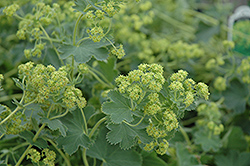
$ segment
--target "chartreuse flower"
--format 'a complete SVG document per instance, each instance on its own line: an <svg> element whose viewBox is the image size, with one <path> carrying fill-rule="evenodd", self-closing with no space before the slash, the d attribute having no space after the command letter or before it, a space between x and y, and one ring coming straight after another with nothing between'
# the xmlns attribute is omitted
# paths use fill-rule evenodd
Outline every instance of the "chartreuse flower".
<svg viewBox="0 0 250 166"><path fill-rule="evenodd" d="M32 62L27 62L26 64L22 64L18 66L18 73L20 79L25 79L25 83L27 91L24 99L25 103L33 101L34 99L37 103L48 106L48 107L52 105L51 100L55 102L61 103L60 107L68 109L75 107L84 108L86 104L86 101L82 94L81 90L77 88L73 85L71 85L68 77L69 69L65 66L60 67L57 71L52 65L45 66L41 64L36 65ZM79 65L79 72L85 72L85 69L83 65Z"/></svg>

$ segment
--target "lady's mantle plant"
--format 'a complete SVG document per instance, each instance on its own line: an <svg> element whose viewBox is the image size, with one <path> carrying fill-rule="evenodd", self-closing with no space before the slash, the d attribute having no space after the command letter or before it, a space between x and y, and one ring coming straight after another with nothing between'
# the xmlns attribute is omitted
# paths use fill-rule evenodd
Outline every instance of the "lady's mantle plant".
<svg viewBox="0 0 250 166"><path fill-rule="evenodd" d="M173 137L179 126L178 120L183 116L185 110L189 110L199 98L203 98L208 99L209 94L207 85L203 83L195 83L192 79L187 78L188 72L181 70L175 73L166 81L163 75L163 67L157 64L142 64L138 66L138 70L130 71L127 76L120 75L115 81L116 81L118 88L108 93L108 96L111 101L103 103L102 111L107 114L109 118L107 127L111 130L107 135L107 138L110 143L115 144L120 143L120 147L124 149L129 149L137 143L146 151L156 150L156 152L162 155L166 153L169 145L168 140Z"/></svg>

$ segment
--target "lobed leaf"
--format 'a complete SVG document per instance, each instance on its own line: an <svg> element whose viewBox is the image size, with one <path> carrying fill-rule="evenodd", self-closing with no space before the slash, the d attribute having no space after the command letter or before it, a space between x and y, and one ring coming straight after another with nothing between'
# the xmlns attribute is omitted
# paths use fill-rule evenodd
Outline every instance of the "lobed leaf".
<svg viewBox="0 0 250 166"><path fill-rule="evenodd" d="M93 158L96 158L103 161L103 166L125 166L123 165L130 166L141 166L142 164L142 159L140 155L136 152L132 150L123 150L118 146L116 146L108 144L105 138L107 131L105 128L102 128L99 133L98 137L96 140L95 144L87 150L87 155Z"/></svg>
<svg viewBox="0 0 250 166"><path fill-rule="evenodd" d="M83 117L80 111L74 110L71 115L71 113L69 113L64 117L59 120L68 128L68 129L65 137L60 136L57 140L59 147L63 147L63 148L67 154L71 155L77 151L80 146L84 148L88 148L90 146L91 142L88 136L86 135L85 130L85 126L84 122Z"/></svg>
<svg viewBox="0 0 250 166"><path fill-rule="evenodd" d="M61 52L62 50L61 58L64 59L65 59L70 56L73 55L76 62L83 63L84 63L88 62L91 58L93 56L98 60L102 61L107 59L108 57L108 50L105 48L103 47L110 45L110 43L108 42L103 41L103 40L99 42L93 42L92 40L88 39L89 40L85 40L78 46L64 44L60 49Z"/></svg>
<svg viewBox="0 0 250 166"><path fill-rule="evenodd" d="M124 123L119 123L121 124L110 124L106 127L112 131L108 132L107 137L108 141L112 144L116 144L120 143L120 147L123 149L128 149L135 145L138 137L142 142L143 143L148 143L152 141L152 138L148 136L145 130L145 127L143 127L143 128L139 125L135 127L130 126Z"/></svg>
<svg viewBox="0 0 250 166"><path fill-rule="evenodd" d="M63 137L67 136L66 135L67 128L60 120L56 119L50 120L47 118L42 118L42 122L45 123L47 123L49 128L52 130L57 130L58 128L60 132Z"/></svg>
<svg viewBox="0 0 250 166"><path fill-rule="evenodd" d="M102 110L105 114L110 115L112 121L117 124L117 123L121 123L124 119L125 120L128 122L132 122L133 120L133 114L131 110L130 102L131 101L123 96L123 95L116 91L111 91L110 93L109 91L108 97L112 100L109 102L105 102L102 106Z"/></svg>
<svg viewBox="0 0 250 166"><path fill-rule="evenodd" d="M42 138L38 138L35 142L33 141L34 135L31 131L28 131L26 130L24 131L20 133L19 132L20 137L24 138L26 141L35 146L41 149L44 149L48 147L48 146L47 142L43 139Z"/></svg>

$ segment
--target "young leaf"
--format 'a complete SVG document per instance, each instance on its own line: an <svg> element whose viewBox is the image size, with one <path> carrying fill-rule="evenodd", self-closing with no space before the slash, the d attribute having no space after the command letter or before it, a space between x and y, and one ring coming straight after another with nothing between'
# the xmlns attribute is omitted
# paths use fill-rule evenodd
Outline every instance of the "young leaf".
<svg viewBox="0 0 250 166"><path fill-rule="evenodd" d="M236 80L234 80L230 82L230 86L227 90L223 92L223 96L225 97L225 101L224 102L229 109L233 109L235 114L239 114L244 112L246 108L246 101L248 94L249 91L247 87L239 81L235 79Z"/></svg>
<svg viewBox="0 0 250 166"><path fill-rule="evenodd" d="M176 143L176 152L178 161L178 165L181 166L189 166L194 165L192 166L196 165L197 166L198 164L198 162L194 155L190 154L183 143Z"/></svg>
<svg viewBox="0 0 250 166"><path fill-rule="evenodd" d="M25 139L26 141L35 146L41 149L47 148L48 147L47 143L44 139L40 138L38 138L35 142L33 141L34 135L31 131L28 131L26 130L24 131L19 134L20 136L21 137Z"/></svg>
<svg viewBox="0 0 250 166"><path fill-rule="evenodd" d="M99 64L97 68L105 77L106 77L109 82L112 82L118 74L118 70L115 69L116 62L116 58L112 57L109 57L107 62L103 62L101 61L97 63Z"/></svg>
<svg viewBox="0 0 250 166"><path fill-rule="evenodd" d="M96 140L95 144L88 150L87 151L87 155L93 158L96 158L103 161L103 166L141 166L142 164L142 160L140 155L136 152L132 150L123 150L118 146L116 146L108 144L105 138L107 131L104 127L100 131L98 138Z"/></svg>
<svg viewBox="0 0 250 166"><path fill-rule="evenodd" d="M167 166L167 162L166 164L165 161L158 157L156 153L154 152L148 153L150 152L142 151L143 163L142 165L145 166Z"/></svg>
<svg viewBox="0 0 250 166"><path fill-rule="evenodd" d="M66 137L62 137L62 136L57 139L57 143L59 144L59 147L63 147L66 152L71 155L77 151L79 147L80 146L86 148L88 148L90 144L91 143L89 138L85 133L85 126L84 122L83 117L80 111L76 110L71 113L69 113L64 117L59 120L68 128L68 129L66 133Z"/></svg>
<svg viewBox="0 0 250 166"><path fill-rule="evenodd" d="M19 81L20 80L16 78L12 78L13 80L16 84L16 86L23 90L24 90L24 87L23 84Z"/></svg>
<svg viewBox="0 0 250 166"><path fill-rule="evenodd" d="M228 130L228 131L224 136L222 140L223 142L223 146L229 149L233 149L243 151L247 149L248 144L244 137L244 134L241 128L239 127L233 127Z"/></svg>
<svg viewBox="0 0 250 166"><path fill-rule="evenodd" d="M215 152L219 150L222 145L221 141L218 135L215 135L211 134L210 138L209 136L209 132L205 132L207 131L200 129L202 130L200 130L194 134L195 138L194 141L196 144L200 144L202 148L205 152L207 152L211 150Z"/></svg>
<svg viewBox="0 0 250 166"><path fill-rule="evenodd" d="M136 142L137 136L142 142L143 143L148 143L152 141L152 138L148 136L145 130L145 128L141 128L140 125L139 125L135 127L130 126L124 123L120 123L122 124L110 124L106 127L112 131L108 132L107 137L108 141L112 144L115 144L120 143L120 147L123 149L128 149L132 147Z"/></svg>
<svg viewBox="0 0 250 166"><path fill-rule="evenodd" d="M62 51L61 58L64 59L65 59L71 55L73 55L76 62L83 63L84 63L88 62L91 58L93 56L98 60L102 61L107 59L108 57L108 52L106 48L103 47L107 46L111 44L108 42L103 41L103 40L99 42L93 42L93 41L89 39L90 40L84 40L79 46L69 45L65 45L62 47L61 47L60 51Z"/></svg>
<svg viewBox="0 0 250 166"><path fill-rule="evenodd" d="M52 130L57 130L58 128L63 137L67 136L66 135L66 133L67 127L63 124L62 123L60 120L56 119L50 120L47 118L42 118L42 122L45 123L47 123L49 128Z"/></svg>
<svg viewBox="0 0 250 166"><path fill-rule="evenodd" d="M250 153L248 152L244 152L240 153L236 151L232 150L226 155L222 155L222 154L216 156L215 158L215 162L217 166L249 166L250 160Z"/></svg>
<svg viewBox="0 0 250 166"><path fill-rule="evenodd" d="M130 102L131 101L123 96L123 95L116 91L110 91L108 95L112 101L108 102L105 102L102 106L102 111L108 115L112 116L111 117L111 120L115 123L120 123L124 120L126 120L128 122L132 122L133 120L133 115L131 109Z"/></svg>

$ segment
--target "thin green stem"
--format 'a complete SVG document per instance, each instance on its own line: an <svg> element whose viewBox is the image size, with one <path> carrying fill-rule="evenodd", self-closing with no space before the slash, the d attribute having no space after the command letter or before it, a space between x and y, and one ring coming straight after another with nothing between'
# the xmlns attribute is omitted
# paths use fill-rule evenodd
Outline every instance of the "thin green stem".
<svg viewBox="0 0 250 166"><path fill-rule="evenodd" d="M97 81L98 81L102 84L107 87L112 88L112 87L100 79L93 71L89 70L89 73L95 77Z"/></svg>
<svg viewBox="0 0 250 166"><path fill-rule="evenodd" d="M64 116L69 112L68 109L62 114L58 115L51 118L49 119L51 120L63 117Z"/></svg>
<svg viewBox="0 0 250 166"><path fill-rule="evenodd" d="M74 47L76 43L76 36L78 25L80 21L83 16L83 14L81 14L78 18L75 25L73 33L73 43Z"/></svg>
<svg viewBox="0 0 250 166"><path fill-rule="evenodd" d="M95 125L92 129L89 135L89 137L90 139L93 135L95 131L96 131L100 124L106 120L106 117L105 117L101 119L100 119Z"/></svg>
<svg viewBox="0 0 250 166"><path fill-rule="evenodd" d="M13 116L17 111L21 109L21 107L17 106L15 110L8 115L5 119L0 122L0 126L1 125L5 122L10 118L12 117L10 116Z"/></svg>
<svg viewBox="0 0 250 166"><path fill-rule="evenodd" d="M50 142L52 145L53 147L54 145L54 147L64 159L67 165L67 166L71 166L71 165L70 161L67 157L57 146L51 139L47 138L46 140Z"/></svg>
<svg viewBox="0 0 250 166"><path fill-rule="evenodd" d="M15 68L11 70L4 74L4 77L7 78L8 78L13 75L17 73L17 69Z"/></svg>
<svg viewBox="0 0 250 166"><path fill-rule="evenodd" d="M96 166L96 158L93 158L93 166Z"/></svg>
<svg viewBox="0 0 250 166"><path fill-rule="evenodd" d="M189 146L193 145L192 144L187 134L184 129L180 126L180 130L184 138L188 145Z"/></svg>
<svg viewBox="0 0 250 166"><path fill-rule="evenodd" d="M84 123L85 128L85 132L88 136L88 131L86 118L84 113L82 109L83 108L80 108L82 115Z"/></svg>
<svg viewBox="0 0 250 166"><path fill-rule="evenodd" d="M193 123L199 119L201 118L197 116L195 117L194 117L184 121L182 121L182 125L185 126L189 125Z"/></svg>
<svg viewBox="0 0 250 166"><path fill-rule="evenodd" d="M57 39L52 38L48 39L49 38L45 37L40 36L40 39L48 40L53 42L62 43L62 41Z"/></svg>
<svg viewBox="0 0 250 166"><path fill-rule="evenodd" d="M134 124L131 124L127 122L124 120L123 121L124 123L132 127L136 127L137 126L143 121L144 117L145 116L143 116L138 123Z"/></svg>
<svg viewBox="0 0 250 166"><path fill-rule="evenodd" d="M86 152L86 148L84 148L82 154L84 165L85 166L89 166L89 164L87 160Z"/></svg>
<svg viewBox="0 0 250 166"><path fill-rule="evenodd" d="M30 144L28 142L24 142L24 143L18 145L11 149L14 151L24 146L26 146Z"/></svg>
<svg viewBox="0 0 250 166"><path fill-rule="evenodd" d="M79 46L80 45L82 41L89 39L91 38L89 37L85 37L83 38L77 42L76 46Z"/></svg>
<svg viewBox="0 0 250 166"><path fill-rule="evenodd" d="M19 159L17 163L16 162L16 166L19 166L27 154L29 150L32 146L31 143ZM46 125L45 122L39 129L35 135L32 140L34 143L36 141L40 133Z"/></svg>
<svg viewBox="0 0 250 166"><path fill-rule="evenodd" d="M4 135L6 134L2 134L0 137L0 140Z"/></svg>
<svg viewBox="0 0 250 166"><path fill-rule="evenodd" d="M45 35L50 42L53 47L53 48L55 51L57 55L59 60L60 60L61 64L64 64L63 60L61 58L59 53L53 43L53 42L50 37L46 31L43 27L42 24L39 23L39 25Z"/></svg>
<svg viewBox="0 0 250 166"><path fill-rule="evenodd" d="M88 67L89 69L96 73L105 81L106 81L106 83L110 85L111 88L113 88L113 86L102 73L95 69L89 66Z"/></svg>
<svg viewBox="0 0 250 166"><path fill-rule="evenodd" d="M2 102L10 100L14 98L19 99L21 98L23 94L11 94L13 95L4 96L0 97L0 102Z"/></svg>
<svg viewBox="0 0 250 166"><path fill-rule="evenodd" d="M32 146L31 143L28 147L19 159L15 166L19 166L27 154L29 150Z"/></svg>

